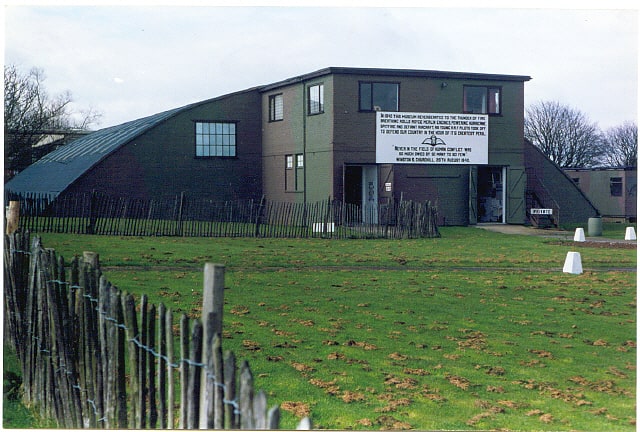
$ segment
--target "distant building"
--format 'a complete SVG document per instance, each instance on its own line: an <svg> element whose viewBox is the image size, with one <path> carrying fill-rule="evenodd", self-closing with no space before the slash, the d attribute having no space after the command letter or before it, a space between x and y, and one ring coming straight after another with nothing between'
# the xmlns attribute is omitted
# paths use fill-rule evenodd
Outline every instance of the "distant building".
<svg viewBox="0 0 640 432"><path fill-rule="evenodd" d="M614 220L622 220L632 222L637 221L637 167L613 167L611 168L579 168L565 169L565 171L594 204L602 216Z"/></svg>
<svg viewBox="0 0 640 432"><path fill-rule="evenodd" d="M88 134L88 131L78 130L50 130L46 131L32 131L26 134L21 134L9 132L5 134L5 147L8 142L26 140L34 143L33 145L27 146L19 155L5 156L5 170L4 174L5 182L12 178L18 173L47 154L60 147L67 144L72 141Z"/></svg>
<svg viewBox="0 0 640 432"><path fill-rule="evenodd" d="M185 193L214 200L265 198L272 201L312 203L330 198L361 206L363 217L377 217L366 209L380 203L402 200L429 201L436 203L441 225L466 225L486 222L519 224L538 223L529 210L551 208L551 223L583 221L598 211L561 170L524 140L524 83L531 78L526 76L416 70L348 68L330 67L275 83L229 94L94 132L47 155L8 183L5 189L20 193L35 192L56 196L85 190L147 198Z"/></svg>

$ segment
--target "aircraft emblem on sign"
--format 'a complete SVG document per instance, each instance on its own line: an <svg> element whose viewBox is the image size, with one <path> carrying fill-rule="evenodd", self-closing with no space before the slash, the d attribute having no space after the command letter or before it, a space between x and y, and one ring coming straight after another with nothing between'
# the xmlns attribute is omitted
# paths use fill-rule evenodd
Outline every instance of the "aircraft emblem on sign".
<svg viewBox="0 0 640 432"><path fill-rule="evenodd" d="M438 145L446 145L446 144L442 139L438 137L434 134L431 135L431 136L424 139L421 144L425 145L429 145L433 147L437 146Z"/></svg>

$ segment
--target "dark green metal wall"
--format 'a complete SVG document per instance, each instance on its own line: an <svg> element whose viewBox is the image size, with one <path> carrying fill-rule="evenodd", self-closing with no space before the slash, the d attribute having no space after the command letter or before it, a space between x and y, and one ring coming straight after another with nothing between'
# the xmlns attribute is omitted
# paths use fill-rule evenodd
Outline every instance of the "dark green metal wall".
<svg viewBox="0 0 640 432"><path fill-rule="evenodd" d="M89 170L66 191L70 193L92 191L143 198L166 197L186 192L189 196L220 200L244 199L249 198L259 199L262 195L261 144L261 127L259 109L261 98L257 90L234 94L204 103L180 113L115 151L93 168ZM237 122L237 158L195 158L195 121L228 121Z"/></svg>

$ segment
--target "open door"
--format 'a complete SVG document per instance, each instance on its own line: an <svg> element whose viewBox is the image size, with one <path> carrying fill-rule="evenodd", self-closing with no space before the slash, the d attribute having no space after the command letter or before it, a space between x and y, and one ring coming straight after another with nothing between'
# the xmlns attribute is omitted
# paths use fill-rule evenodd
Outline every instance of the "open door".
<svg viewBox="0 0 640 432"><path fill-rule="evenodd" d="M362 166L363 210L363 220L367 223L374 224L378 224L378 167L375 165Z"/></svg>
<svg viewBox="0 0 640 432"><path fill-rule="evenodd" d="M360 221L367 223L378 223L378 202L379 198L378 183L378 169L377 165L346 165L344 169L344 197L345 203L354 205L360 208Z"/></svg>
<svg viewBox="0 0 640 432"><path fill-rule="evenodd" d="M346 165L344 168L344 199L345 203L360 206L362 205L362 183L363 179L362 170L362 166L350 165Z"/></svg>
<svg viewBox="0 0 640 432"><path fill-rule="evenodd" d="M478 217L477 222L488 223L505 223L505 218L504 209L506 198L506 192L504 186L506 171L504 167L498 167L484 166L478 168L477 181L477 211Z"/></svg>

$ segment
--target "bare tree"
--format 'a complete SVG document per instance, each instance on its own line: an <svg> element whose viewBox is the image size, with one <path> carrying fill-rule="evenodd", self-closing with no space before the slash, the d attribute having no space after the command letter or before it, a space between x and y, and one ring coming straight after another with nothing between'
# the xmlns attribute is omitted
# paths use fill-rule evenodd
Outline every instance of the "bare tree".
<svg viewBox="0 0 640 432"><path fill-rule="evenodd" d="M76 113L71 110L72 97L69 91L64 92L55 96L49 96L43 84L45 77L42 69L32 68L28 73L23 73L14 65L4 65L4 113L5 171L19 171L32 163L32 153L34 145L45 135L78 131L86 131L91 125L96 124L101 114L91 109L82 112Z"/></svg>
<svg viewBox="0 0 640 432"><path fill-rule="evenodd" d="M602 160L605 165L612 167L637 167L638 151L637 130L637 126L635 122L625 122L620 125L607 129L604 134L604 139Z"/></svg>
<svg viewBox="0 0 640 432"><path fill-rule="evenodd" d="M602 135L597 125L589 121L584 113L555 101L542 101L533 104L527 108L525 117L524 130L525 137L540 149L544 154L561 167L588 167L596 165L602 153Z"/></svg>

